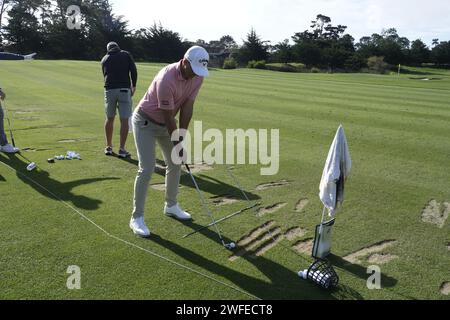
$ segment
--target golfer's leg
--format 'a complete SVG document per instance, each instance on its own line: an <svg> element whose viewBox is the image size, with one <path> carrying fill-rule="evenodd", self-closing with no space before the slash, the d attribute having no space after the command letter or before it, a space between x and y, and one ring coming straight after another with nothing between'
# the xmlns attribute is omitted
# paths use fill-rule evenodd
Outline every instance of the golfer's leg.
<svg viewBox="0 0 450 320"><path fill-rule="evenodd" d="M133 116L133 130L137 153L139 161L139 167L134 186L133 217L136 218L143 216L144 212L145 202L151 177L153 173L155 165L155 139L154 134L147 120L144 120L142 117L135 113Z"/></svg>
<svg viewBox="0 0 450 320"><path fill-rule="evenodd" d="M129 129L128 118L124 119L121 118L120 120L121 124L120 133L120 149L125 150L125 146L129 131Z"/></svg>
<svg viewBox="0 0 450 320"><path fill-rule="evenodd" d="M112 139L114 123L114 117L111 118L107 117L107 118L105 121L105 130L106 142L106 146L112 147Z"/></svg>
<svg viewBox="0 0 450 320"><path fill-rule="evenodd" d="M112 147L112 141L114 122L116 111L118 99L118 93L117 89L113 89L109 90L105 90L105 111L106 117L105 124L105 128L106 146Z"/></svg>
<svg viewBox="0 0 450 320"><path fill-rule="evenodd" d="M171 155L173 146L173 143L170 139L169 135L163 136L158 137L158 143L161 147L166 165L167 165L165 180L166 190L165 199L169 208L177 203L177 197L180 179L181 171L181 165L177 165L173 163Z"/></svg>
<svg viewBox="0 0 450 320"><path fill-rule="evenodd" d="M125 150L125 146L129 131L129 125L128 120L132 114L132 108L131 89L121 89L119 95L118 103L119 109L119 113L121 122L120 137L120 149Z"/></svg>
<svg viewBox="0 0 450 320"><path fill-rule="evenodd" d="M4 113L2 108L0 105L0 146L3 146L7 144L8 143L6 134L4 128Z"/></svg>

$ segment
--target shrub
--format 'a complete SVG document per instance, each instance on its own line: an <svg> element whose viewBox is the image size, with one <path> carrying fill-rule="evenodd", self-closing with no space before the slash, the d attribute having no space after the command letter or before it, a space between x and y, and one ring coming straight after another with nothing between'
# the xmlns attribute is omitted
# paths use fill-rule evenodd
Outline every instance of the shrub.
<svg viewBox="0 0 450 320"><path fill-rule="evenodd" d="M266 69L274 71L287 72L297 72L297 68L294 67L288 64L266 64Z"/></svg>
<svg viewBox="0 0 450 320"><path fill-rule="evenodd" d="M254 68L259 69L265 69L266 67L266 61L264 60L259 60L261 61L256 61L255 66L254 64Z"/></svg>
<svg viewBox="0 0 450 320"><path fill-rule="evenodd" d="M311 69L311 73L319 73L320 71L320 69L316 67L312 67Z"/></svg>
<svg viewBox="0 0 450 320"><path fill-rule="evenodd" d="M258 61L252 60L248 62L247 67L250 68L261 69L265 69L266 67L266 62L267 61L263 60Z"/></svg>
<svg viewBox="0 0 450 320"><path fill-rule="evenodd" d="M381 74L385 74L389 67L389 65L385 62L384 61L384 57L373 56L367 59L367 65L370 71L371 70Z"/></svg>
<svg viewBox="0 0 450 320"><path fill-rule="evenodd" d="M356 54L355 54L345 60L344 66L347 71L359 71L365 67L366 65L366 60L362 57Z"/></svg>
<svg viewBox="0 0 450 320"><path fill-rule="evenodd" d="M305 72L306 70L305 65L301 63L269 63L271 64L266 64L265 68L268 70L274 71L285 72Z"/></svg>
<svg viewBox="0 0 450 320"><path fill-rule="evenodd" d="M224 61L223 65L223 69L236 69L237 67L237 63L235 59L233 58L226 58Z"/></svg>

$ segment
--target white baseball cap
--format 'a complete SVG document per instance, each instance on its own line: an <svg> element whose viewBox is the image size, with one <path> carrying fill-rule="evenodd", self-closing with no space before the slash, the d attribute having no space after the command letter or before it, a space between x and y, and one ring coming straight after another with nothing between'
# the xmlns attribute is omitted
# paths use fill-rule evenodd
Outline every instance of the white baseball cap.
<svg viewBox="0 0 450 320"><path fill-rule="evenodd" d="M209 55L207 51L202 47L198 46L192 46L192 47L188 49L184 56L184 58L190 62L193 72L197 75L203 77L205 77L209 75L208 68L209 59Z"/></svg>

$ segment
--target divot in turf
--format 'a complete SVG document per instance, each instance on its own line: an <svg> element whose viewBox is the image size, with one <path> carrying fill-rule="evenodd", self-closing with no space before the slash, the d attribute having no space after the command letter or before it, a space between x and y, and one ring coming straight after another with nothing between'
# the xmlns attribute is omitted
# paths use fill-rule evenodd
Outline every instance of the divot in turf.
<svg viewBox="0 0 450 320"><path fill-rule="evenodd" d="M360 264L361 260L359 259L366 257L371 254L375 253L379 253L392 246L396 244L398 242L395 240L386 240L379 242L359 250L343 257L343 259L351 263L356 264Z"/></svg>
<svg viewBox="0 0 450 320"><path fill-rule="evenodd" d="M295 251L299 253L305 254L309 254L312 252L313 244L313 238L307 238L309 239L302 240L297 242L292 246Z"/></svg>
<svg viewBox="0 0 450 320"><path fill-rule="evenodd" d="M270 189L276 187L281 187L290 185L290 181L286 180L282 180L277 182L272 182L260 184L256 187L256 190L261 191L259 190L263 190Z"/></svg>
<svg viewBox="0 0 450 320"><path fill-rule="evenodd" d="M292 241L296 239L296 238L300 238L304 236L305 235L307 231L306 230L299 227L292 227L286 231L284 235L287 240Z"/></svg>
<svg viewBox="0 0 450 320"><path fill-rule="evenodd" d="M275 240L279 238L282 239L281 228L276 226L275 228L269 229L264 228L257 237L250 238L246 238L245 241L238 241L238 248L241 247L237 252L230 256L229 260L232 261L236 260L237 258L246 255L255 256L259 256L274 246L269 244L272 242L280 242ZM247 243L243 246L242 243Z"/></svg>
<svg viewBox="0 0 450 320"><path fill-rule="evenodd" d="M377 253L370 255L367 260L370 263L379 265L387 263L393 260L398 258L398 256L390 254L386 254L382 253L381 254Z"/></svg>
<svg viewBox="0 0 450 320"><path fill-rule="evenodd" d="M296 212L301 212L306 206L309 202L309 200L305 198L306 199L300 199L297 203L295 209Z"/></svg>
<svg viewBox="0 0 450 320"><path fill-rule="evenodd" d="M434 224L441 228L443 227L449 215L450 211L450 203L445 202L441 204L435 200L431 200L428 204L422 211L422 221L426 223Z"/></svg>
<svg viewBox="0 0 450 320"><path fill-rule="evenodd" d="M440 289L440 293L444 295L449 295L450 293L450 282L443 282L441 285Z"/></svg>
<svg viewBox="0 0 450 320"><path fill-rule="evenodd" d="M156 184L151 184L150 187L155 190L161 191L165 191L166 189L165 183L160 183ZM183 188L180 184L179 189Z"/></svg>
<svg viewBox="0 0 450 320"><path fill-rule="evenodd" d="M258 209L257 214L261 217L266 214L273 213L277 211L287 205L287 203L283 202L282 203L278 203Z"/></svg>
<svg viewBox="0 0 450 320"><path fill-rule="evenodd" d="M239 200L229 195L220 195L222 196L217 196L211 197L212 203L217 206L220 206L235 203L239 201Z"/></svg>

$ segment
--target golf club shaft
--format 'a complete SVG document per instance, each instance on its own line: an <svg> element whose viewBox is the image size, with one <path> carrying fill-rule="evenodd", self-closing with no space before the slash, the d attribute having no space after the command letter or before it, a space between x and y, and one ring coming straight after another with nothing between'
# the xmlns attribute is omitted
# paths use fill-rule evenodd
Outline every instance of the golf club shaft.
<svg viewBox="0 0 450 320"><path fill-rule="evenodd" d="M215 225L219 223L232 217L250 209L251 209L256 206L260 205L260 203L257 203L253 205L242 209L224 217L220 219L215 221ZM207 225L200 228L189 233L182 237L184 238L188 237L205 229L210 227L210 226L214 225L214 223L211 223Z"/></svg>
<svg viewBox="0 0 450 320"><path fill-rule="evenodd" d="M242 187L240 185L237 179L231 171L227 164L226 168L227 172L232 179L233 179L235 183L238 187L240 191L243 195L245 199L249 202L250 202L250 200L247 195L244 191Z"/></svg>
<svg viewBox="0 0 450 320"><path fill-rule="evenodd" d="M201 201L202 205L204 209L208 214L212 220L213 223L217 233L223 245L225 245L225 243L223 239L220 231L217 225L213 215L210 211L202 194L201 193L197 183L187 163L185 163L185 166L194 184Z"/></svg>
<svg viewBox="0 0 450 320"><path fill-rule="evenodd" d="M15 153L18 155L28 162L29 163L33 162L30 160L21 153L23 152L17 152L19 153Z"/></svg>
<svg viewBox="0 0 450 320"><path fill-rule="evenodd" d="M245 191L243 189L238 180L227 165L226 168L226 170L229 176L233 179L235 184L236 184L240 191L243 195L247 202L251 202ZM254 207L253 205L254 210L253 210L255 215L258 215L258 212L255 205Z"/></svg>
<svg viewBox="0 0 450 320"><path fill-rule="evenodd" d="M229 175L234 181L247 201L250 202L250 200L247 195L246 193L241 186L238 181L234 174L233 174L228 166L226 166L226 170ZM253 208L254 214L257 216L259 216L256 204ZM269 229L267 232L272 239L275 240L275 238L271 231Z"/></svg>
<svg viewBox="0 0 450 320"><path fill-rule="evenodd" d="M15 141L14 138L12 131L10 122L9 117L8 115L7 119L10 133L11 140L14 147L16 147Z"/></svg>

